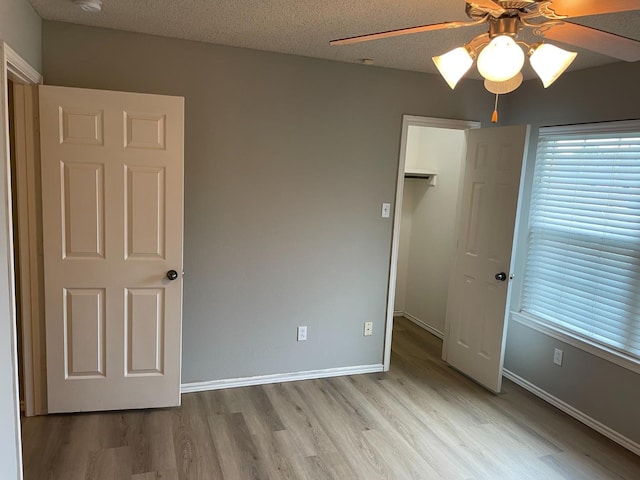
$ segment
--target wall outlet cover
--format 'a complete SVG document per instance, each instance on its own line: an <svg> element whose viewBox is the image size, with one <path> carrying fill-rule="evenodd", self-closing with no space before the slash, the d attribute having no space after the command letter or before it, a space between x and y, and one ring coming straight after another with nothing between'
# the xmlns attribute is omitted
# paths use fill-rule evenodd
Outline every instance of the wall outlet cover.
<svg viewBox="0 0 640 480"><path fill-rule="evenodd" d="M298 326L297 329L297 341L306 341L307 339L307 326Z"/></svg>
<svg viewBox="0 0 640 480"><path fill-rule="evenodd" d="M553 363L559 366L561 366L563 361L563 350L561 350L557 348L555 348L554 353Z"/></svg>
<svg viewBox="0 0 640 480"><path fill-rule="evenodd" d="M364 336L370 336L372 335L373 323L374 322L365 322L364 325Z"/></svg>

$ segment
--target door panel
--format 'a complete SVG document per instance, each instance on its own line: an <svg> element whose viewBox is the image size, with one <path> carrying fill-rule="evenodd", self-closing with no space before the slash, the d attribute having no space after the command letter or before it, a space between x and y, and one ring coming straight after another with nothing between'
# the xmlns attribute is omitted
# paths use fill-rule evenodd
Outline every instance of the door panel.
<svg viewBox="0 0 640 480"><path fill-rule="evenodd" d="M163 259L165 255L164 235L165 203L165 168L143 167L126 167L127 183L125 206L126 218L127 258L150 258Z"/></svg>
<svg viewBox="0 0 640 480"><path fill-rule="evenodd" d="M183 187L183 98L44 86L40 90L45 298L47 345L48 412L58 412L175 406L180 404L180 383L182 276L170 282L165 275L168 270L182 271Z"/></svg>
<svg viewBox="0 0 640 480"><path fill-rule="evenodd" d="M77 289L65 289L63 293L65 301L64 306L65 351L66 377L85 378L105 377L105 363L106 341L104 301L105 297L105 289Z"/></svg>
<svg viewBox="0 0 640 480"><path fill-rule="evenodd" d="M61 201L63 205L62 219L63 225L63 254L65 258L82 258L97 257L104 258L104 230L105 226L104 209L104 166L100 164L74 163L63 162Z"/></svg>
<svg viewBox="0 0 640 480"><path fill-rule="evenodd" d="M493 391L499 392L501 387L509 272L521 171L528 135L528 126L469 130L468 135L467 155L462 200L460 231L454 270L450 285L447 306L447 318L443 356L445 361ZM501 272L506 272L507 281L498 281L494 275Z"/></svg>
<svg viewBox="0 0 640 480"><path fill-rule="evenodd" d="M165 323L163 289L127 289L126 321L127 329L127 336L126 347L127 357L126 376L150 376L163 374L163 350Z"/></svg>

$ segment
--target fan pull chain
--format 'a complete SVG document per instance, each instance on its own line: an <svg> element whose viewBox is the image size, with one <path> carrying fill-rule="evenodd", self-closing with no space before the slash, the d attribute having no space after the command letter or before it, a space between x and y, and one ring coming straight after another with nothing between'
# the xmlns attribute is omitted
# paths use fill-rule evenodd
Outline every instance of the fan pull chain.
<svg viewBox="0 0 640 480"><path fill-rule="evenodd" d="M499 94L496 93L496 97L495 102L494 109L491 120L492 123L497 123L498 121L498 110L497 112L498 104L498 100Z"/></svg>

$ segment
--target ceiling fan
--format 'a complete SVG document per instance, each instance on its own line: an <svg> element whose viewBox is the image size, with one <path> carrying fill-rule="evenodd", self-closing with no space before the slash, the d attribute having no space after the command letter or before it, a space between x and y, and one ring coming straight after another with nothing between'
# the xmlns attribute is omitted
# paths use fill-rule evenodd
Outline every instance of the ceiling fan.
<svg viewBox="0 0 640 480"><path fill-rule="evenodd" d="M575 58L577 53L567 51L543 41L530 45L517 39L522 28L531 28L533 34L544 40L553 40L587 49L625 61L632 62L640 60L640 41L570 22L567 18L640 10L640 0L467 0L465 11L471 22L453 21L405 28L333 40L330 45L344 45L416 33L488 24L488 32L478 35L464 45L432 59L452 90L477 58L478 70L485 80L485 86L491 93L502 94L515 90L522 82L521 70L524 64L525 54L529 56L531 65L542 81L545 88L552 84L568 67Z"/></svg>

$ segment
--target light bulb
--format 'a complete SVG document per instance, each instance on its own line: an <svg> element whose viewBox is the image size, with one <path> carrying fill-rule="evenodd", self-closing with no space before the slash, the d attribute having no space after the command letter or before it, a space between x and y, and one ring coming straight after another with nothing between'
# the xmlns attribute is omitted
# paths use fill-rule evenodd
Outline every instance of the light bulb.
<svg viewBox="0 0 640 480"><path fill-rule="evenodd" d="M459 47L440 56L432 57L433 60L440 73L451 88L454 89L458 82L469 69L473 63L473 59L465 47Z"/></svg>
<svg viewBox="0 0 640 480"><path fill-rule="evenodd" d="M551 85L569 66L577 56L577 52L570 52L550 44L543 43L531 51L530 56L530 63L533 68L542 81L545 89Z"/></svg>
<svg viewBox="0 0 640 480"><path fill-rule="evenodd" d="M524 53L511 37L506 35L501 35L494 38L480 53L478 57L477 68L481 75L486 79L495 82L501 82L513 78L522 68L524 64Z"/></svg>

